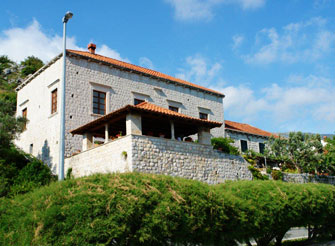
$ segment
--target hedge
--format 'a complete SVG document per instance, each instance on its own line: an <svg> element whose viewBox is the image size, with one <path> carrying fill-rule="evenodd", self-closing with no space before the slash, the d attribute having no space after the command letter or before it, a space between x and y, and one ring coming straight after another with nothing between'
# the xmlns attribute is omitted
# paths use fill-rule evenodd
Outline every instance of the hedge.
<svg viewBox="0 0 335 246"><path fill-rule="evenodd" d="M234 245L238 242L248 242L254 238L259 245L268 245L269 241L277 237L279 241L282 234L292 227L309 225L315 228L328 227L327 233L334 236L334 225L332 219L335 214L335 187L321 184L290 184L277 181L241 181L212 186L196 181L160 175L131 173L123 174L93 175L89 177L58 182L23 195L19 195L12 199L6 198L0 199L0 245L176 245Z"/></svg>

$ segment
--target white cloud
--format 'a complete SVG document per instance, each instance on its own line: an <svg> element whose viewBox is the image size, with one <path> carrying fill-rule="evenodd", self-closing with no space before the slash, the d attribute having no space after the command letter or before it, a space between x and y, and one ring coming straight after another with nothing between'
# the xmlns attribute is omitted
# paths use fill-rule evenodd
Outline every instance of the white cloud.
<svg viewBox="0 0 335 246"><path fill-rule="evenodd" d="M213 87L212 88L225 94L226 96L223 101L226 118L238 118L239 120L248 122L253 121L269 121L268 125L273 127L280 131L303 130L300 128L304 127L305 122L311 124L314 129L323 129L327 125L335 123L335 90L334 81L325 77L313 75L304 76L298 75L292 75L288 78L288 82L284 87L276 84L263 88L260 92L246 85Z"/></svg>
<svg viewBox="0 0 335 246"><path fill-rule="evenodd" d="M21 61L27 57L32 55L37 57L41 59L45 62L49 61L57 55L62 52L62 37L56 34L50 35L43 31L41 26L36 19L31 24L23 28L17 27L5 30L4 30L0 36L0 54L6 55L11 59L17 62ZM102 45L100 48L98 45L97 53L102 53L103 55L110 56L117 59L126 60L121 57L119 53L105 45ZM71 49L82 50L87 50L79 46L78 46L74 37L67 37L67 48Z"/></svg>
<svg viewBox="0 0 335 246"><path fill-rule="evenodd" d="M335 90L334 82L328 78L320 77L313 75L304 76L298 75L293 75L288 78L288 83L285 87L277 84L272 84L271 86L263 88L261 91L257 91L245 85L212 88L224 93L226 96L224 99L224 108L230 117L236 117L246 121L252 121L256 119L269 120L270 124L278 127L283 126L294 126L298 122L310 121L314 121L315 124L324 125L328 123L335 123L335 96L334 98ZM288 129L291 130L300 130L298 129Z"/></svg>
<svg viewBox="0 0 335 246"><path fill-rule="evenodd" d="M140 57L139 62L140 66L150 69L154 70L155 68L152 61L149 58L145 57Z"/></svg>
<svg viewBox="0 0 335 246"><path fill-rule="evenodd" d="M234 35L232 38L233 42L232 47L233 50L237 50L242 44L244 40L244 36L242 35Z"/></svg>
<svg viewBox="0 0 335 246"><path fill-rule="evenodd" d="M200 20L198 19L210 20L214 15L214 10L218 5L223 4L238 4L242 8L246 10L249 9L255 9L261 7L265 4L265 0L164 0L173 6L175 11L175 15L176 19L183 20Z"/></svg>
<svg viewBox="0 0 335 246"><path fill-rule="evenodd" d="M103 44L101 47L97 46L96 53L102 55L113 58L119 60L127 62L131 62L126 58L121 57L120 53L108 47L107 45Z"/></svg>
<svg viewBox="0 0 335 246"><path fill-rule="evenodd" d="M238 0L240 1L236 1L240 3L243 9L253 9L261 7L265 4L265 0Z"/></svg>
<svg viewBox="0 0 335 246"><path fill-rule="evenodd" d="M313 18L304 22L292 23L285 26L279 31L274 28L267 28L258 32L255 38L255 48L256 52L242 56L247 63L256 64L268 64L276 62L292 63L299 62L312 62L325 56L332 52L334 48L335 37L332 32L326 29L326 20L322 18Z"/></svg>
<svg viewBox="0 0 335 246"><path fill-rule="evenodd" d="M177 77L184 80L196 83L206 86L208 86L213 80L217 80L214 82L218 83L222 82L219 76L222 70L222 66L221 64L217 62L213 64L209 64L209 63L205 58L200 55L194 55L196 56L191 56L186 58L186 63L184 68L179 69L179 73L176 74L176 78Z"/></svg>

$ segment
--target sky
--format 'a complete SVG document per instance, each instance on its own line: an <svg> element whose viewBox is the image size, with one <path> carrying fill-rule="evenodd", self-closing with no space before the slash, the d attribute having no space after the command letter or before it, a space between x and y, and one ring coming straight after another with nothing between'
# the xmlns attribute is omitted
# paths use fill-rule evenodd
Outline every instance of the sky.
<svg viewBox="0 0 335 246"><path fill-rule="evenodd" d="M3 0L0 12L0 55L6 55L18 62L31 55L37 56L46 63L62 51L62 18L68 9L75 14L67 24L68 48L86 50L87 44L93 41L97 46L97 53L156 70L224 93L224 119L251 124L266 131L277 132L300 131L318 133L335 133L335 0L166 0L124 1L48 0Z"/></svg>

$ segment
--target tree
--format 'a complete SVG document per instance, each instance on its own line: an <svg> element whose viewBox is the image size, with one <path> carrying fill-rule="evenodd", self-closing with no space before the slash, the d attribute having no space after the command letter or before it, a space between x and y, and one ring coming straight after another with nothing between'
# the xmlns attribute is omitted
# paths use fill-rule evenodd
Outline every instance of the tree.
<svg viewBox="0 0 335 246"><path fill-rule="evenodd" d="M324 159L325 167L325 172L330 174L331 175L335 175L335 136L332 137L334 138L326 138L325 155L325 161Z"/></svg>
<svg viewBox="0 0 335 246"><path fill-rule="evenodd" d="M278 160L285 166L292 166L296 168L301 172L313 173L314 172L324 172L324 161L323 148L321 143L321 139L320 135L306 134L299 132L291 132L288 139L284 138L275 138L271 137L268 142L266 154L268 158Z"/></svg>
<svg viewBox="0 0 335 246"><path fill-rule="evenodd" d="M9 148L12 141L16 138L18 133L22 132L26 119L22 117L20 117L16 118L14 114L15 110L15 104L11 101L4 98L0 97L0 140L1 138L0 145L0 149L7 148Z"/></svg>
<svg viewBox="0 0 335 246"><path fill-rule="evenodd" d="M38 58L33 56L29 56L23 61L22 61L20 65L22 66L21 75L23 78L29 75L34 73L38 70L44 65L43 61Z"/></svg>
<svg viewBox="0 0 335 246"><path fill-rule="evenodd" d="M3 55L4 56L0 56L0 75L3 75L5 69L10 68L14 63L14 62L10 60L7 56Z"/></svg>

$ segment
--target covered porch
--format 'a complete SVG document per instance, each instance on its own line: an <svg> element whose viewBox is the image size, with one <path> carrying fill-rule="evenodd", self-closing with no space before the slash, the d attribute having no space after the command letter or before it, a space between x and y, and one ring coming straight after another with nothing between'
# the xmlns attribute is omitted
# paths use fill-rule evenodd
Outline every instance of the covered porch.
<svg viewBox="0 0 335 246"><path fill-rule="evenodd" d="M147 102L136 105L128 105L71 131L72 134L76 134L83 135L83 140L82 151L84 151L95 147L94 139L100 139L103 143L107 143L123 136L128 135L143 135L164 138L179 141L193 141L190 136L197 134L199 144L211 145L210 141L211 137L210 130L215 127L220 127L222 123L208 120L200 119L188 116Z"/></svg>

